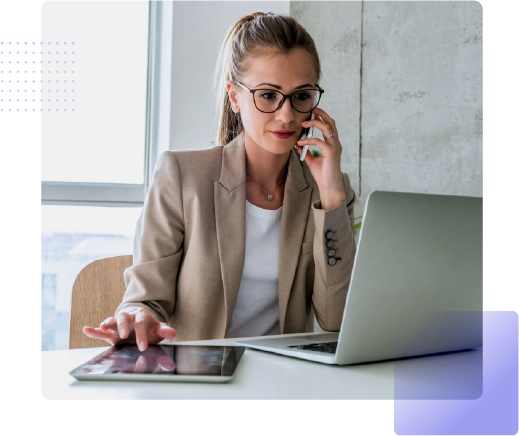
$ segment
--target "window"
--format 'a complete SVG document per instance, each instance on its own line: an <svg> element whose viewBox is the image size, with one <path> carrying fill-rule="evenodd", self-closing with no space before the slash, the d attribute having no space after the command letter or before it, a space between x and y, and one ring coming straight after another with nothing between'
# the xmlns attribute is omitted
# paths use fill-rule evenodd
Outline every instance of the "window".
<svg viewBox="0 0 519 436"><path fill-rule="evenodd" d="M42 273L42 293L41 298L42 310L54 310L56 306L56 282L57 274Z"/></svg>
<svg viewBox="0 0 519 436"><path fill-rule="evenodd" d="M157 14L154 2L46 2L42 8L42 45L52 42L52 49L41 54L41 65L52 65L56 68L41 69L42 82L41 93L53 94L55 98L42 100L42 306L42 350L68 349L71 294L74 281L81 269L94 260L132 253L135 227L142 208L149 178L157 156L156 141L150 140L151 111L150 76L153 72L152 64L153 44L151 18ZM65 101L65 88L69 97L74 89L73 104L70 97ZM65 74L69 81L64 86Z"/></svg>
<svg viewBox="0 0 519 436"><path fill-rule="evenodd" d="M83 204L140 206L143 202L148 174L147 121L149 2L46 2L42 8L41 95L49 98L42 98L42 204Z"/></svg>
<svg viewBox="0 0 519 436"><path fill-rule="evenodd" d="M108 257L132 254L135 226L142 208L120 207L58 206L42 206L42 350L68 349L71 293L74 282L81 269L93 261Z"/></svg>

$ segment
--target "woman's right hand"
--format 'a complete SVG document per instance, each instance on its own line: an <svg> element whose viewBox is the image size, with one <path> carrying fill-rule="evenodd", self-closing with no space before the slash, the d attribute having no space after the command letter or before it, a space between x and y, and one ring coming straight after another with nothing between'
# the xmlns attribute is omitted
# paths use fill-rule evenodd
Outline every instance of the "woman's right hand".
<svg viewBox="0 0 519 436"><path fill-rule="evenodd" d="M97 339L102 339L113 345L121 342L130 343L136 343L140 351L144 351L149 344L154 344L166 339L173 339L176 335L176 331L165 323L159 321L151 315L149 311L143 308L139 308L136 312L130 314L126 313L121 313L115 318L111 317L102 322L98 328L85 326L82 331L89 337Z"/></svg>

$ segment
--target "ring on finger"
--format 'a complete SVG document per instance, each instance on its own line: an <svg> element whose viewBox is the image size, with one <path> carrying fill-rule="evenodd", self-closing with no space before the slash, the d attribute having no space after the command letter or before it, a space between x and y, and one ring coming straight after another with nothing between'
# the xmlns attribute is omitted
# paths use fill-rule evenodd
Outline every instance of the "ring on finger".
<svg viewBox="0 0 519 436"><path fill-rule="evenodd" d="M336 135L334 131L330 136L326 137L325 138L325 139L329 139L335 137Z"/></svg>

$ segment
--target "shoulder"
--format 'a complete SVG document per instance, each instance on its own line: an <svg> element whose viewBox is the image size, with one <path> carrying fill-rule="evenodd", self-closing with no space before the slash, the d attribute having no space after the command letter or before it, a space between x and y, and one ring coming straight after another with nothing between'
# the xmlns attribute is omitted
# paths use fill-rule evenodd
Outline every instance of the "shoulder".
<svg viewBox="0 0 519 436"><path fill-rule="evenodd" d="M162 152L158 159L157 163L173 165L172 164L180 166L181 168L186 167L195 166L199 169L202 164L213 165L221 159L223 146L215 146L207 149L189 150L170 150Z"/></svg>
<svg viewBox="0 0 519 436"><path fill-rule="evenodd" d="M185 178L196 177L197 179L210 177L217 174L219 175L221 164L223 146L216 146L211 148L196 150L174 150L165 151L160 154L155 167L155 172L158 175L173 175L173 173L178 173L178 177Z"/></svg>

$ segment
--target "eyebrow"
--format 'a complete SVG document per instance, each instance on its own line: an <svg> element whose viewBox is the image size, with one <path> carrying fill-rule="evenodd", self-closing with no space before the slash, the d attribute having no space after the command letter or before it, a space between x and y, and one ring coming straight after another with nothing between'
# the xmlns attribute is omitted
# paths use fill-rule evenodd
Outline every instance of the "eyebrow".
<svg viewBox="0 0 519 436"><path fill-rule="evenodd" d="M269 83L261 83L257 85L256 88L263 85L267 85L280 90L283 88L281 86ZM303 88L311 87L315 87L317 85L307 84L303 84L305 85L301 85L293 89L295 89L295 90Z"/></svg>

